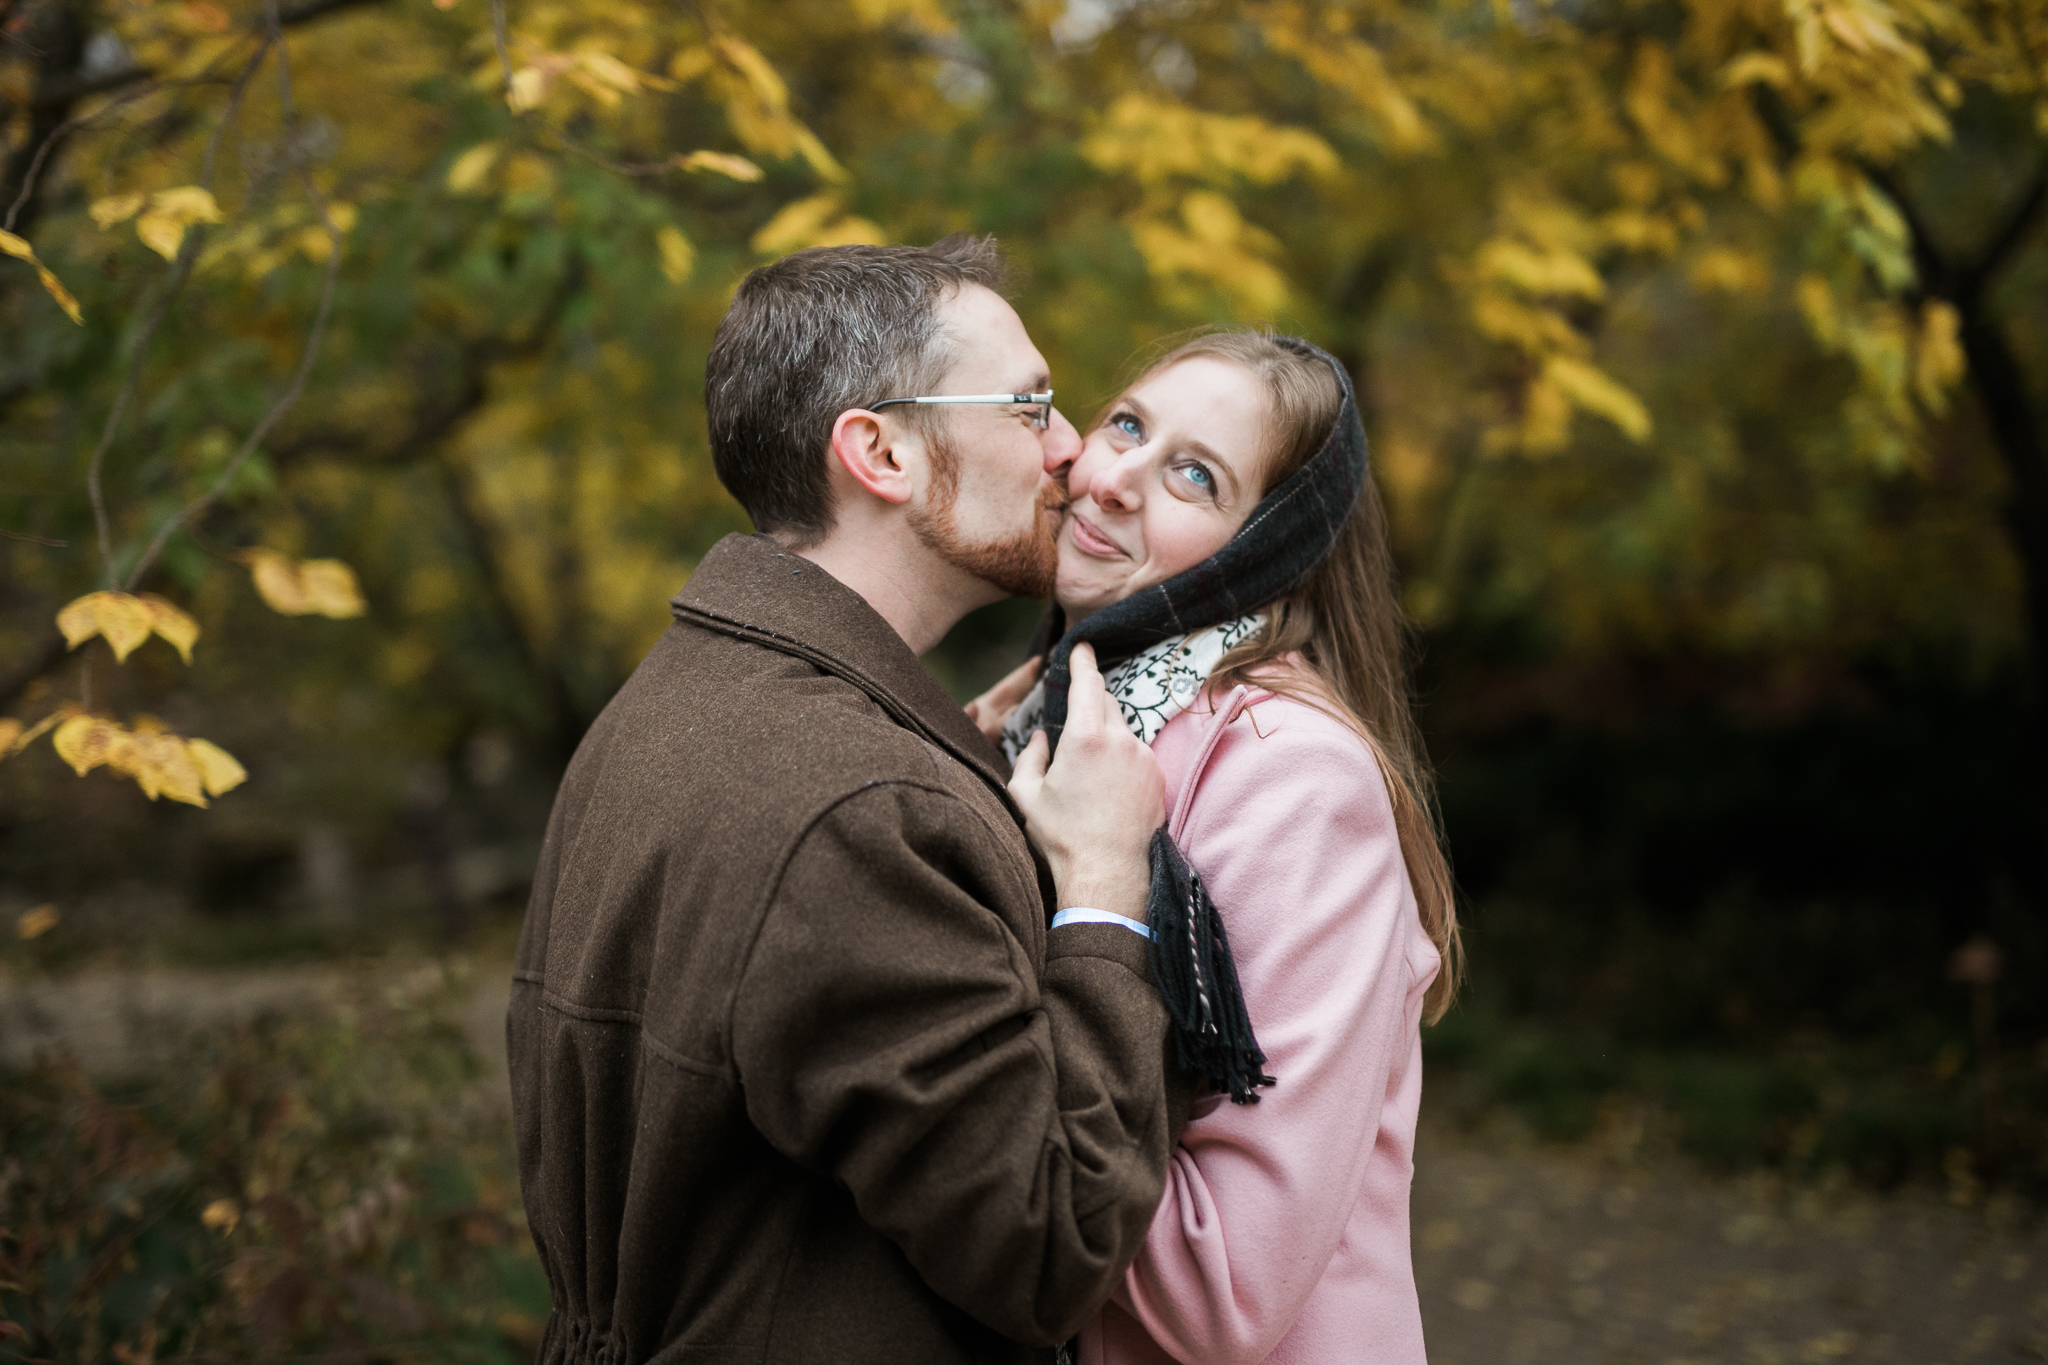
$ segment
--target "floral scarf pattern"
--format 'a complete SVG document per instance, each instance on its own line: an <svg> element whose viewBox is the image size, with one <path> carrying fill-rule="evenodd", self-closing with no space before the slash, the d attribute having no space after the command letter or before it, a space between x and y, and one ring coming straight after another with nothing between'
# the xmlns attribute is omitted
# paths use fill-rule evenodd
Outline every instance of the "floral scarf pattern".
<svg viewBox="0 0 2048 1365"><path fill-rule="evenodd" d="M1167 723L1193 702L1219 661L1229 652L1256 634L1267 623L1265 613L1252 613L1194 633L1170 636L1104 672L1104 683L1132 732L1149 746ZM1042 679L1005 721L1002 748L1013 764L1035 731L1043 727L1045 691Z"/></svg>

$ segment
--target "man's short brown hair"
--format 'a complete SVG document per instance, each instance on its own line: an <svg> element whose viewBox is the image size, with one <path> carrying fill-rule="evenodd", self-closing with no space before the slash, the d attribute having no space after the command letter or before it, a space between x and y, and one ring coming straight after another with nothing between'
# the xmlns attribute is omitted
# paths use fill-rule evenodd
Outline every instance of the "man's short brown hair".
<svg viewBox="0 0 2048 1365"><path fill-rule="evenodd" d="M720 325L707 364L705 396L711 448L716 474L761 530L792 536L799 545L814 543L829 531L834 520L825 458L833 425L842 412L888 398L929 394L951 368L957 348L940 323L939 304L964 284L1000 287L1004 266L994 237L956 234L926 247L836 246L800 251L748 274ZM898 410L922 427L935 420L925 409Z"/></svg>

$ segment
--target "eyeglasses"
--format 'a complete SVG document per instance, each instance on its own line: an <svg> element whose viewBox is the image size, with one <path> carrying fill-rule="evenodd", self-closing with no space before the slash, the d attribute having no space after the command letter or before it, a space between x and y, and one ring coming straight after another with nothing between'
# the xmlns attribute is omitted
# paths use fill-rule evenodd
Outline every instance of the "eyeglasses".
<svg viewBox="0 0 2048 1365"><path fill-rule="evenodd" d="M869 411L875 411L896 404L1015 404L1025 406L1033 410L1028 414L1037 431L1048 430L1052 408L1053 390L1038 393L931 396L891 398L869 405Z"/></svg>

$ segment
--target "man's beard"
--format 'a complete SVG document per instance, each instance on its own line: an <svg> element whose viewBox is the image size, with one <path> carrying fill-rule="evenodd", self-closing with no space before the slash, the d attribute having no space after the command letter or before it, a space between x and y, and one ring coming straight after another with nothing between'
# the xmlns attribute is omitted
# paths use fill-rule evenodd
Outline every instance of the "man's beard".
<svg viewBox="0 0 2048 1365"><path fill-rule="evenodd" d="M959 531L956 514L959 469L957 449L941 434L929 443L934 457L934 478L929 502L909 514L909 524L922 542L948 563L1012 595L1043 599L1053 591L1058 565L1058 520L1046 514L1064 509L1068 501L1062 487L1049 480L1040 491L1030 528L1006 539L969 544Z"/></svg>

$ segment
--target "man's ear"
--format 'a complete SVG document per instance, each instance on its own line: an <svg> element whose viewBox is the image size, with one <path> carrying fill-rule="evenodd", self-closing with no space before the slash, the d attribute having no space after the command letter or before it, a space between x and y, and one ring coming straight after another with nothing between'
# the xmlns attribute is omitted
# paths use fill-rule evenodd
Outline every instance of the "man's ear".
<svg viewBox="0 0 2048 1365"><path fill-rule="evenodd" d="M841 413L835 422L831 435L831 454L848 476L870 493L889 504L908 503L913 491L911 479L896 450L895 439L876 414L863 409L851 409Z"/></svg>

